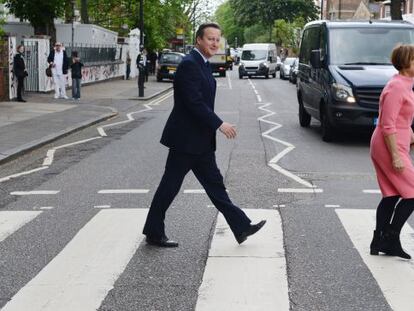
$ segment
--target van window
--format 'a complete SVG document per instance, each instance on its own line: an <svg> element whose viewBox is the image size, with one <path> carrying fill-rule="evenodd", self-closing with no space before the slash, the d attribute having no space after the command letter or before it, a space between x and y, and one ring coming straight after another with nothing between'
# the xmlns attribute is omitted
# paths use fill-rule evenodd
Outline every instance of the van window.
<svg viewBox="0 0 414 311"><path fill-rule="evenodd" d="M405 28L379 28L377 24L375 28L355 28L331 29L329 35L330 63L334 65L349 64L390 64L390 55L392 50L398 43L409 44L414 44L414 30Z"/></svg>
<svg viewBox="0 0 414 311"><path fill-rule="evenodd" d="M320 30L320 47L321 59L325 59L327 48L327 32L326 27L324 27L322 26Z"/></svg>
<svg viewBox="0 0 414 311"><path fill-rule="evenodd" d="M317 27L311 27L306 29L303 35L301 46L300 57L300 62L306 64L310 64L310 55L312 50L316 50L320 48L320 42L319 38L320 28L319 26Z"/></svg>
<svg viewBox="0 0 414 311"><path fill-rule="evenodd" d="M241 58L243 60L248 60L246 61L255 60L266 60L267 56L267 50L243 50Z"/></svg>

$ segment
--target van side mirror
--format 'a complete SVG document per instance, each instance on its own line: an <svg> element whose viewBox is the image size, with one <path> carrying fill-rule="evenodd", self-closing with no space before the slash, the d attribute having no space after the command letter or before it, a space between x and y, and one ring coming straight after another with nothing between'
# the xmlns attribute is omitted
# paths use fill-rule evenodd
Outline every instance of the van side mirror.
<svg viewBox="0 0 414 311"><path fill-rule="evenodd" d="M268 59L269 62L273 62L273 60L272 56L269 56Z"/></svg>
<svg viewBox="0 0 414 311"><path fill-rule="evenodd" d="M321 67L321 54L319 49L317 50L312 50L311 53L310 60L311 66L315 69L320 69Z"/></svg>

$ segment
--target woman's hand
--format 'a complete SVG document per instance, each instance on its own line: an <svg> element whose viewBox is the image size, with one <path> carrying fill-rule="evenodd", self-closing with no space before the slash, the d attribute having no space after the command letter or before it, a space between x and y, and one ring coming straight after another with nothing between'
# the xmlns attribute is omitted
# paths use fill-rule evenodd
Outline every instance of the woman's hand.
<svg viewBox="0 0 414 311"><path fill-rule="evenodd" d="M392 161L392 165L395 171L396 170L398 172L402 172L404 169L404 163L399 156L394 156L396 157L393 157Z"/></svg>

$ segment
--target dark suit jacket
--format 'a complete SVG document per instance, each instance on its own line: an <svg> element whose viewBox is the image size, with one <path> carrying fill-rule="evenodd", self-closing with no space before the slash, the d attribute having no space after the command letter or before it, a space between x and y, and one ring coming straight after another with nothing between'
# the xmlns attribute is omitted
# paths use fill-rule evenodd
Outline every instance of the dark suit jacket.
<svg viewBox="0 0 414 311"><path fill-rule="evenodd" d="M69 66L69 61L65 50L63 50L63 64L62 68L63 74L67 74ZM49 64L54 61L55 51L56 50L51 50L50 54L49 55L47 60Z"/></svg>
<svg viewBox="0 0 414 311"><path fill-rule="evenodd" d="M174 81L174 106L166 124L161 139L162 144L176 151L192 154L201 154L214 151L216 150L216 132L222 123L222 120L214 113L214 105L216 89L216 81L212 75L211 68L205 64L204 60L198 52L194 50L186 56L178 66Z"/></svg>
<svg viewBox="0 0 414 311"><path fill-rule="evenodd" d="M14 74L17 78L21 78L26 76L25 69L25 64L24 59L22 54L18 53L14 56L13 65L13 70Z"/></svg>

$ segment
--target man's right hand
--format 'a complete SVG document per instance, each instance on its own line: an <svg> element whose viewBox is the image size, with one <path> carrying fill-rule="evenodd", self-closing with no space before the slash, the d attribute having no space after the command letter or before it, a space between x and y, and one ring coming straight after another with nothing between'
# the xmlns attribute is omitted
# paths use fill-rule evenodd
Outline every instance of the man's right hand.
<svg viewBox="0 0 414 311"><path fill-rule="evenodd" d="M235 138L237 134L236 131L235 126L226 122L223 122L219 128L220 132L222 132L226 137L226 138L230 139L234 139Z"/></svg>

